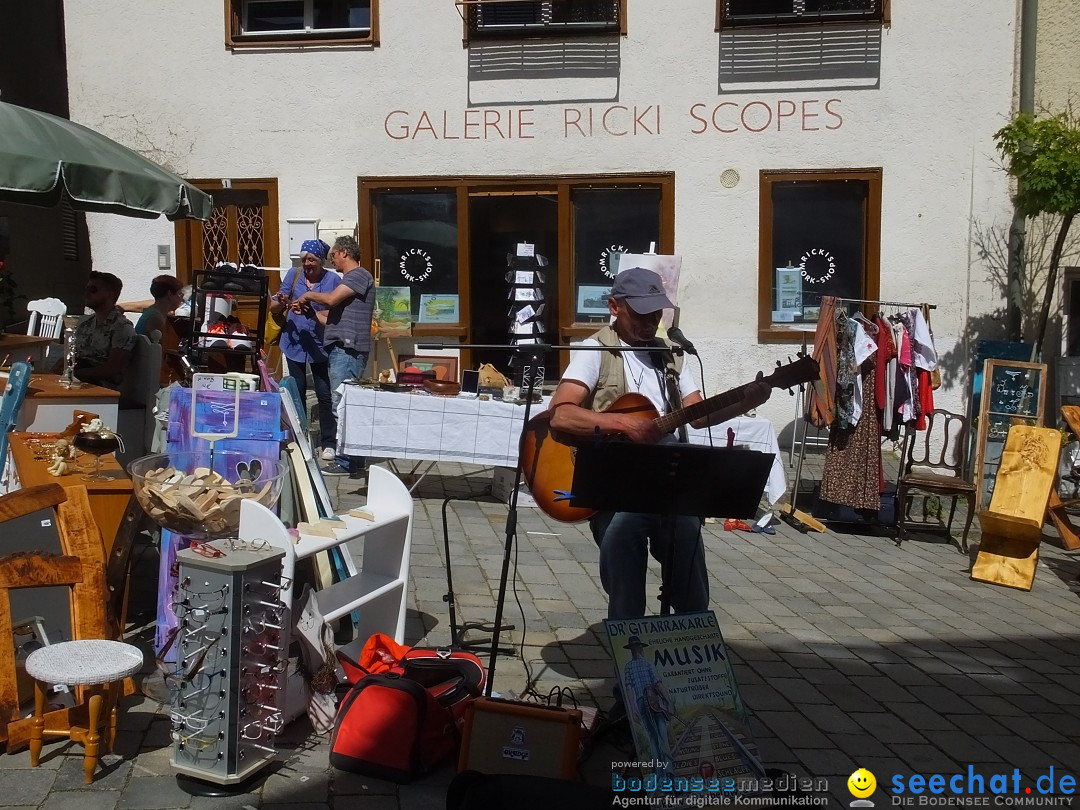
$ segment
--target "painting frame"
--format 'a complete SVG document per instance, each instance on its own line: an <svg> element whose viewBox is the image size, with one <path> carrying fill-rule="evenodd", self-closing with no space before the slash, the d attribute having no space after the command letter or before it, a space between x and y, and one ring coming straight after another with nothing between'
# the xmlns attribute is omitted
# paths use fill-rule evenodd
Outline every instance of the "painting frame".
<svg viewBox="0 0 1080 810"><path fill-rule="evenodd" d="M447 323L456 324L460 322L459 299L458 294L446 294L420 293L419 304L418 323Z"/></svg>
<svg viewBox="0 0 1080 810"><path fill-rule="evenodd" d="M398 359L397 374L401 374L408 368L413 367L422 371L436 371L436 379L456 382L459 381L459 358L454 356L399 354ZM438 375L440 368L445 370L442 376Z"/></svg>
<svg viewBox="0 0 1080 810"><path fill-rule="evenodd" d="M611 285L588 285L582 284L577 287L577 313L590 316L594 315L603 316L609 315L609 308L605 296L611 292ZM596 300L601 301L603 305L587 306L587 301Z"/></svg>

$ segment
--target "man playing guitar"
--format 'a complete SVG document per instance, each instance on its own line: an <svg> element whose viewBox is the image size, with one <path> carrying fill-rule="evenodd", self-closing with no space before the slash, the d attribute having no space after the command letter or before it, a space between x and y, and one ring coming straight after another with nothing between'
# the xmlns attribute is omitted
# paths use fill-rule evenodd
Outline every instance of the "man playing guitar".
<svg viewBox="0 0 1080 810"><path fill-rule="evenodd" d="M638 266L618 273L608 300L609 310L615 321L586 340L585 344L644 348L640 351L575 351L549 405L550 430L584 437L618 434L634 442L647 443L675 440L671 434L664 435L656 421L614 408L604 413L621 395L636 392L645 395L660 415L703 402L699 387L687 365L657 347L670 345L655 338L663 309L674 307L664 293L660 275ZM600 551L600 579L609 597L608 618L639 618L646 614L645 584L649 552L659 561L666 559L666 540L659 515L627 512L600 512L590 518L590 527ZM676 527L674 563L668 579L673 612L699 611L708 609L709 591L701 535L701 519L693 516L679 516ZM691 422L694 427L716 424L767 401L772 391L767 383L756 382L744 387L736 403Z"/></svg>

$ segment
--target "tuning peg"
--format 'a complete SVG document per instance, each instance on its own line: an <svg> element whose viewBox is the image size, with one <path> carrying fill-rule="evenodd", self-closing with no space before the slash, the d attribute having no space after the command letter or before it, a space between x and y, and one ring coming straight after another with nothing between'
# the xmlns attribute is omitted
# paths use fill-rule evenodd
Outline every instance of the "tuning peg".
<svg viewBox="0 0 1080 810"><path fill-rule="evenodd" d="M783 367L782 366L782 362L779 360L775 360L776 364L777 368Z"/></svg>
<svg viewBox="0 0 1080 810"><path fill-rule="evenodd" d="M795 392L792 388L788 388L787 391L790 396L795 396Z"/></svg>

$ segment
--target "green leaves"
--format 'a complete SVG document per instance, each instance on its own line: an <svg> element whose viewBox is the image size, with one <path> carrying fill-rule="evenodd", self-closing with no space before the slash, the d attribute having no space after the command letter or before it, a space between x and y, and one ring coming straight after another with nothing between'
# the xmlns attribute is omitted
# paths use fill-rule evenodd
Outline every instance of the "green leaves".
<svg viewBox="0 0 1080 810"><path fill-rule="evenodd" d="M1006 163L1007 172L1019 181L1019 187L1014 200L1020 211L1028 217L1047 212L1063 215L1080 213L1080 122L1070 110L1040 119L1023 112L995 134L995 142Z"/></svg>

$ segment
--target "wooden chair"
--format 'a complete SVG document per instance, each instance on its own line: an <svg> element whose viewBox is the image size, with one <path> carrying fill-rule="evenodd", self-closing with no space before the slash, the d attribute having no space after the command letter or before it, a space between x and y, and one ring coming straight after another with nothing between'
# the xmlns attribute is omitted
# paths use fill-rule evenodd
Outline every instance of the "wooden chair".
<svg viewBox="0 0 1080 810"><path fill-rule="evenodd" d="M26 671L35 681L35 711L33 719L21 717L15 673L14 644L0 642L0 730L10 753L30 742L31 764L37 766L44 737L61 736L85 744L84 769L88 785L96 768L101 738L99 726L106 721L105 749L111 752L116 736L116 706L123 680L142 667L142 653L135 647L110 640L102 542L92 515L84 487L60 488L57 484L21 490L0 498L0 522L54 505L66 555L22 552L0 558L0 640L10 639L13 631L10 604L11 590L63 586L70 588L73 641L57 643L32 652L25 662ZM46 712L46 683L77 687L78 705Z"/></svg>
<svg viewBox="0 0 1080 810"><path fill-rule="evenodd" d="M924 505L924 519L921 523L910 519L910 500L915 492L952 498L947 526L950 537L957 499L963 497L967 502L967 511L961 545L964 552L968 552L967 537L975 512L975 484L964 477L965 461L969 424L965 417L940 409L936 409L927 415L927 430L918 432L909 427L906 433L904 455L897 490L897 544L903 543L905 530L910 526L926 527Z"/></svg>
<svg viewBox="0 0 1080 810"><path fill-rule="evenodd" d="M67 310L66 304L55 297L29 301L27 305L29 316L27 335L60 339L63 328L63 320Z"/></svg>
<svg viewBox="0 0 1080 810"><path fill-rule="evenodd" d="M978 513L982 534L979 551L971 570L971 579L1030 591L1034 580L1043 526L1060 456L1061 434L1059 430L1025 425L1012 425L1009 430L996 477L989 508Z"/></svg>

